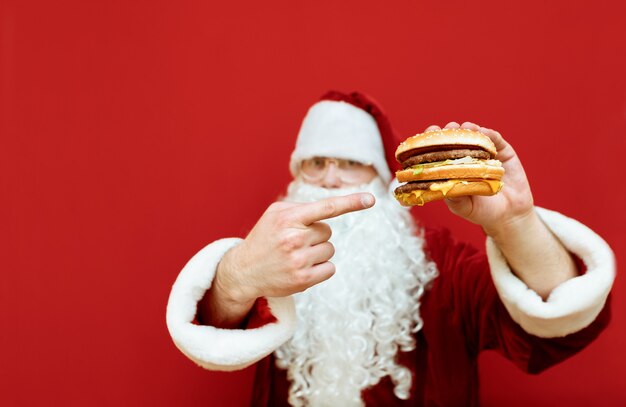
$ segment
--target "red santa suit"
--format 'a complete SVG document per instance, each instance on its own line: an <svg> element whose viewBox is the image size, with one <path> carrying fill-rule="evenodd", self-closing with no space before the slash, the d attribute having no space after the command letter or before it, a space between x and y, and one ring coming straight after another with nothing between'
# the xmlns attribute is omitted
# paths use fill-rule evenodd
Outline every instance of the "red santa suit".
<svg viewBox="0 0 626 407"><path fill-rule="evenodd" d="M398 362L412 370L413 378L409 400L400 400L394 395L393 386L388 377L361 393L366 405L391 406L472 406L478 403L477 357L481 350L495 349L528 373L537 373L575 353L592 341L606 325L609 318L608 297L615 274L614 256L605 241L585 226L556 212L536 208L538 215L569 252L579 260L581 274L557 286L545 301L513 274L495 243L487 237L486 256L464 244L455 242L447 232L427 231L424 249L436 264L439 275L425 292L419 310L423 323L422 329L417 332L414 351L397 353ZM296 326L295 306L292 297L260 299L248 321L246 329L220 329L195 323L197 305L211 285L219 262L228 250L240 243L242 239L232 238L215 241L197 253L182 270L172 288L167 309L167 325L175 345L190 359L204 368L215 370L237 370L258 362L252 405L267 406L285 405L289 385L284 371L276 367L271 354L292 337ZM372 163L383 180L390 181L391 174L383 147L391 142L379 133L389 133L389 124L380 110L363 101L360 95L350 102L360 107L339 102L337 93L332 93L330 102L320 102L312 108L303 123L291 164L292 172L296 173L298 160L314 156L329 156Z"/></svg>
<svg viewBox="0 0 626 407"><path fill-rule="evenodd" d="M486 256L465 244L455 242L447 232L431 231L426 232L426 251L437 265L439 274L425 294L419 310L425 325L418 333L415 351L398 353L399 361L412 370L414 380L409 401L403 401L393 396L393 386L387 378L362 394L366 405L466 406L477 405L477 358L480 350L495 349L528 373L537 373L579 351L592 341L608 323L610 312L607 300L615 273L614 257L609 247L597 234L578 222L555 212L537 208L538 215L579 262L582 274L557 286L545 302L513 274L495 244L488 237ZM174 343L188 357L202 367L213 370L238 370L259 361L252 405L285 406L288 386L284 370L277 369L270 354L291 337L295 329L295 309L292 297L269 298L258 301L246 329L231 330L199 325L195 322L197 305L211 285L217 265L225 252L239 243L241 239L222 239L211 244L194 256L182 270L172 288L167 308L167 324Z"/></svg>

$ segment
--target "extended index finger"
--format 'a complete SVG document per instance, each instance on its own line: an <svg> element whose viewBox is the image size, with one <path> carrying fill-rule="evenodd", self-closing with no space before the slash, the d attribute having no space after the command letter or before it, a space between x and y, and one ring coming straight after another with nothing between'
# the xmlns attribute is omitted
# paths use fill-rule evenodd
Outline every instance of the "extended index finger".
<svg viewBox="0 0 626 407"><path fill-rule="evenodd" d="M374 205L375 199L373 195L368 193L356 193L352 195L332 197L315 202L307 203L293 209L296 219L304 225L309 225L322 220L339 216L344 214L369 208Z"/></svg>

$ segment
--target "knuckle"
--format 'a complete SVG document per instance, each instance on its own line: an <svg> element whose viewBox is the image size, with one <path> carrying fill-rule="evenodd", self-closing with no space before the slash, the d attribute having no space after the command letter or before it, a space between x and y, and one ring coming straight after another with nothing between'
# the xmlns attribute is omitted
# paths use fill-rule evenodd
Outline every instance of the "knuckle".
<svg viewBox="0 0 626 407"><path fill-rule="evenodd" d="M283 216L277 216L274 220L273 218L273 223L277 229L285 229L289 227L289 221Z"/></svg>
<svg viewBox="0 0 626 407"><path fill-rule="evenodd" d="M298 272L293 274L291 283L296 290L301 291L309 287L310 285L310 279L309 275L305 272L304 271L300 271Z"/></svg>
<svg viewBox="0 0 626 407"><path fill-rule="evenodd" d="M292 252L297 249L302 247L304 243L304 237L300 233L294 232L283 233L278 242L280 248L283 252L288 253Z"/></svg>
<svg viewBox="0 0 626 407"><path fill-rule="evenodd" d="M337 204L332 200L328 200L324 201L322 209L325 215L328 216L332 216L336 213L337 209Z"/></svg>
<svg viewBox="0 0 626 407"><path fill-rule="evenodd" d="M293 223L292 216L291 216L289 211L282 211L278 213L277 213L276 217L274 220L275 224L280 228L286 228L292 225Z"/></svg>
<svg viewBox="0 0 626 407"><path fill-rule="evenodd" d="M303 254L299 253L292 253L289 259L289 264L292 269L296 270L300 270L306 267L308 263L307 259Z"/></svg>
<svg viewBox="0 0 626 407"><path fill-rule="evenodd" d="M286 209L288 208L288 203L284 202L277 201L269 205L265 212L266 213L278 214L282 212Z"/></svg>
<svg viewBox="0 0 626 407"><path fill-rule="evenodd" d="M265 212L271 214L273 221L278 225L292 225L295 217L293 212L295 208L294 204L289 202L283 202L279 201L271 204Z"/></svg>

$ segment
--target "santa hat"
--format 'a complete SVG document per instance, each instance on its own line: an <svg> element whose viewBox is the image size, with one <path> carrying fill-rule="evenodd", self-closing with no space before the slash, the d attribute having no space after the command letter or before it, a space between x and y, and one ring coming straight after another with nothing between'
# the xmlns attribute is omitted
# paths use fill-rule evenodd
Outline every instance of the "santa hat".
<svg viewBox="0 0 626 407"><path fill-rule="evenodd" d="M292 154L290 164L291 173L295 176L298 171L298 165L304 159L315 157L331 157L357 161L373 165L382 179L389 182L398 166L395 156L395 152L398 142L387 117L375 100L365 94L354 92L347 94L336 91L329 91L316 103L308 111L302 123L298 136L295 149Z"/></svg>

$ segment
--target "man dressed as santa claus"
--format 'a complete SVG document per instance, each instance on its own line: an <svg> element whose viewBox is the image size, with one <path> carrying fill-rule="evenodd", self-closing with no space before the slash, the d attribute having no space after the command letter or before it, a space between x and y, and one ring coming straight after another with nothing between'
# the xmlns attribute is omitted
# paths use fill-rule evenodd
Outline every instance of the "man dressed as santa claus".
<svg viewBox="0 0 626 407"><path fill-rule="evenodd" d="M513 148L495 131L470 122L446 124L446 128L466 128L481 132L493 140L505 170L505 188L494 197L468 196L445 200L451 212L482 227L487 236L486 255L456 240L447 231L423 229L390 194L396 140L386 117L372 99L360 93L329 92L306 113L289 166L294 177L285 198L269 206L245 239L232 238L215 241L195 255L183 269L172 288L167 311L167 324L175 344L186 356L207 369L234 370L258 363L252 402L253 406L478 406L478 352L494 348L525 371L535 374L570 356L589 344L609 322L608 298L615 272L613 254L605 242L591 230L573 219L533 205L533 197L522 166Z"/></svg>

